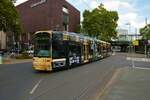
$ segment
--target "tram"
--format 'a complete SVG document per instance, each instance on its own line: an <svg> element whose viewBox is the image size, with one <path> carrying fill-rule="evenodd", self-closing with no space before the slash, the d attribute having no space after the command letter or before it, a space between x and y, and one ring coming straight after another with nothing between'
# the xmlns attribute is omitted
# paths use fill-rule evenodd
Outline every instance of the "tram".
<svg viewBox="0 0 150 100"><path fill-rule="evenodd" d="M79 34L70 32L49 31L48 31L39 31L34 34L34 50L33 65L33 69L41 71L51 71L58 68L65 68L87 63L102 59L103 58L108 57L111 50L111 46L110 43L93 38Z"/></svg>

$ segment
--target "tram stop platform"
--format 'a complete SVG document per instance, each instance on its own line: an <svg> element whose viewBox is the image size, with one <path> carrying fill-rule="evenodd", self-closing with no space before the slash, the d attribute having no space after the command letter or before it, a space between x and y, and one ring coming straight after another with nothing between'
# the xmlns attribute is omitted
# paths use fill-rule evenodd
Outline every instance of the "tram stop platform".
<svg viewBox="0 0 150 100"><path fill-rule="evenodd" d="M123 68L122 70L121 68L119 72L113 80L111 80L103 93L103 94L100 98L99 100L150 100L150 69L146 68Z"/></svg>

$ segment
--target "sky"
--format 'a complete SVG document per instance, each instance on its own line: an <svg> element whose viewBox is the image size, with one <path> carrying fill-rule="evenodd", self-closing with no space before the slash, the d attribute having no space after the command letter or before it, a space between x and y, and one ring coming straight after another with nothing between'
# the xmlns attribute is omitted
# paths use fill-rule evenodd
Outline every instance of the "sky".
<svg viewBox="0 0 150 100"><path fill-rule="evenodd" d="M83 20L82 15L85 9L90 10L95 9L93 8L99 7L97 6L101 4L100 3L104 4L104 6L107 10L116 11L118 12L119 17L118 24L118 28L121 28L129 30L129 26L132 34L134 34L136 29L138 30L139 28L144 27L145 23L146 23L145 20L147 17L147 21L149 24L150 20L150 8L149 3L150 5L150 0L65 0L67 1L77 8L81 13L81 21ZM26 0L19 0L16 2L16 6L17 5L23 2L28 1ZM129 25L130 22L130 27ZM127 24L128 22L128 26Z"/></svg>

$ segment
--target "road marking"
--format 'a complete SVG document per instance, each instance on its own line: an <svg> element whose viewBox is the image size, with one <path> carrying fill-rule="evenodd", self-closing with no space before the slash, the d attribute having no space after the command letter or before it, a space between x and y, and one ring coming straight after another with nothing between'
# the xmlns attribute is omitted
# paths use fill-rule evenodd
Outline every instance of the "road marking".
<svg viewBox="0 0 150 100"><path fill-rule="evenodd" d="M32 89L30 92L30 94L33 94L38 87L39 85L42 81L42 79L40 79L37 83Z"/></svg>
<svg viewBox="0 0 150 100"><path fill-rule="evenodd" d="M117 80L118 76L121 72L121 68L120 68L116 70L113 75L109 82L106 84L102 90L98 95L95 100L103 100L104 96L104 94L108 93L108 91L109 91L112 84L115 84L113 83Z"/></svg>
<svg viewBox="0 0 150 100"><path fill-rule="evenodd" d="M131 57L126 57L126 60L130 60L137 61L142 62L140 61L145 62L150 62L150 59L148 58L137 58L133 57L135 58Z"/></svg>
<svg viewBox="0 0 150 100"><path fill-rule="evenodd" d="M138 67L133 67L136 69L141 69L146 70L150 70L150 68L146 68Z"/></svg>

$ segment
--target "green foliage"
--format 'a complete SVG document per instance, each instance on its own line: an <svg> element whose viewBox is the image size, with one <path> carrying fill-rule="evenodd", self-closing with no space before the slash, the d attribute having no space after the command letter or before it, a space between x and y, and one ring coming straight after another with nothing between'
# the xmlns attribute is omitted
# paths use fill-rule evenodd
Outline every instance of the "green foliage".
<svg viewBox="0 0 150 100"><path fill-rule="evenodd" d="M0 26L0 30L2 30L6 32L6 31L10 31L16 33L14 34L19 34L21 31L20 22L18 14L16 9L14 5L13 6L13 2L15 2L15 0L0 0L0 24L1 22Z"/></svg>
<svg viewBox="0 0 150 100"><path fill-rule="evenodd" d="M81 31L81 26L82 25L78 24L76 30L77 33L80 33Z"/></svg>
<svg viewBox="0 0 150 100"><path fill-rule="evenodd" d="M140 29L140 34L141 34L143 39L150 39L150 24L149 24L144 27Z"/></svg>
<svg viewBox="0 0 150 100"><path fill-rule="evenodd" d="M119 20L118 13L115 11L107 11L104 7L102 3L99 7L91 11L87 10L84 11L83 16L84 19L82 23L83 24L83 28L84 32L85 33L92 37L96 37L103 40L108 41L112 40L111 39L111 38L115 38L117 35L116 26L117 28L117 24L118 18Z"/></svg>
<svg viewBox="0 0 150 100"><path fill-rule="evenodd" d="M16 3L17 0L10 0L14 3Z"/></svg>

